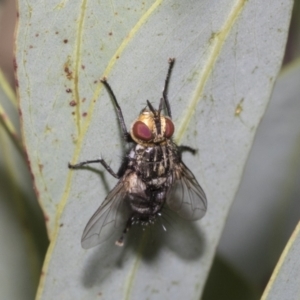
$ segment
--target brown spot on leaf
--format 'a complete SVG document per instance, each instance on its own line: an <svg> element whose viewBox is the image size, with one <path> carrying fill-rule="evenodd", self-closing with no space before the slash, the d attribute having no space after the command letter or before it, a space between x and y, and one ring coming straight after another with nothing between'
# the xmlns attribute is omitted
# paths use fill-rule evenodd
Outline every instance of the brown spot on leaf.
<svg viewBox="0 0 300 300"><path fill-rule="evenodd" d="M74 107L72 106L76 106L76 104L77 104L75 100L71 100L73 101L70 101L69 105L70 103L70 106Z"/></svg>
<svg viewBox="0 0 300 300"><path fill-rule="evenodd" d="M72 78L73 80L73 72L70 70L68 62L66 63L65 63L64 67L64 71L66 74L67 79L71 80Z"/></svg>
<svg viewBox="0 0 300 300"><path fill-rule="evenodd" d="M69 67L65 67L64 71L65 71L66 74L68 79L72 79L72 71L70 71Z"/></svg>
<svg viewBox="0 0 300 300"><path fill-rule="evenodd" d="M73 78L73 73L71 69L72 64L71 61L71 57L69 56L68 55L67 60L64 65L64 71L66 74L67 79L72 80Z"/></svg>
<svg viewBox="0 0 300 300"><path fill-rule="evenodd" d="M15 56L13 59L13 65L14 71L16 71L18 67L17 62Z"/></svg>
<svg viewBox="0 0 300 300"><path fill-rule="evenodd" d="M85 112L81 115L84 117L88 116L87 115L87 112Z"/></svg>

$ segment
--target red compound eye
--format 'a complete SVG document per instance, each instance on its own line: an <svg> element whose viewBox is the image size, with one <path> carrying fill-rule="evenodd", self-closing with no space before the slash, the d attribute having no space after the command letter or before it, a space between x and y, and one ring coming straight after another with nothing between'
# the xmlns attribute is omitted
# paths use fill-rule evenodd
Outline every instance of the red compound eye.
<svg viewBox="0 0 300 300"><path fill-rule="evenodd" d="M169 138L173 135L174 131L174 125L172 121L170 119L166 118L165 120L166 122L165 133L165 137Z"/></svg>
<svg viewBox="0 0 300 300"><path fill-rule="evenodd" d="M147 126L147 125L140 121L136 121L134 125L133 126L132 131L135 137L139 139L144 141L148 141L152 139L153 138L152 133L148 127Z"/></svg>

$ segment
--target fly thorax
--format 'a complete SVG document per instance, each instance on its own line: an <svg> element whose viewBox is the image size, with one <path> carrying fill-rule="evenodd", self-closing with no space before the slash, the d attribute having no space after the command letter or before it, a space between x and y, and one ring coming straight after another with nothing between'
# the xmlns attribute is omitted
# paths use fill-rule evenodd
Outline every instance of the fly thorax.
<svg viewBox="0 0 300 300"><path fill-rule="evenodd" d="M170 154L169 151L165 145L158 145L151 147L145 147L138 144L135 148L135 162L134 166L137 173L141 176L142 180L149 184L157 186L163 185L166 180L166 178L170 171L170 167L172 164L171 160L173 159L173 155Z"/></svg>

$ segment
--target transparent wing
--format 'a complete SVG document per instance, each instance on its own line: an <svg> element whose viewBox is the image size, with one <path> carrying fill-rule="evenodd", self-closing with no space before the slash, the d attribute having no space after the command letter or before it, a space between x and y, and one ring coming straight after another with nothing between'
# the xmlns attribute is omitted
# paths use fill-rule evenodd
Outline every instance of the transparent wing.
<svg viewBox="0 0 300 300"><path fill-rule="evenodd" d="M192 220L197 220L201 218L205 215L207 208L207 201L206 196L203 190L190 170L181 162L175 169L172 179L173 181L173 185L170 190L167 197L167 203L170 208L181 216L185 219Z"/></svg>
<svg viewBox="0 0 300 300"><path fill-rule="evenodd" d="M91 218L87 224L84 230L81 240L82 247L86 249L93 247L103 242L109 238L112 237L114 232L117 228L124 227L129 216L129 211L128 206L125 200L126 195L126 191L122 181L118 181L120 182L111 190L107 196L104 201Z"/></svg>

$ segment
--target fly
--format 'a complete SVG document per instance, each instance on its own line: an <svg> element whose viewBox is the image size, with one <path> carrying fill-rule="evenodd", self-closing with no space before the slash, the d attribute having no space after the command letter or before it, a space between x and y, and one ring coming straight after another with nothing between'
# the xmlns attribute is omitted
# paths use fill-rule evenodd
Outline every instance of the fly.
<svg viewBox="0 0 300 300"><path fill-rule="evenodd" d="M81 241L82 247L86 249L98 245L110 237L115 229L120 228L123 232L115 244L121 247L124 243L124 237L132 225L137 224L147 225L154 223L156 219L162 215L162 211L166 203L169 208L177 213L182 217L189 220L197 220L203 217L207 209L207 202L205 193L192 173L183 162L181 156L182 152L187 150L194 154L195 150L187 146L177 146L172 140L175 127L172 121L171 109L167 95L169 82L175 59L171 58L169 62L169 66L159 106L156 110L148 100L146 108L142 110L138 118L133 123L128 133L122 111L112 90L105 77L101 80L110 95L115 106L119 124L121 128L125 143L132 143L132 147L125 157L119 170L116 174L102 158L82 162L74 165L68 164L69 168L76 169L88 164L99 163L114 177L119 180L115 187L111 190L103 202L88 222L84 230ZM166 111L166 115L162 113L164 106Z"/></svg>

